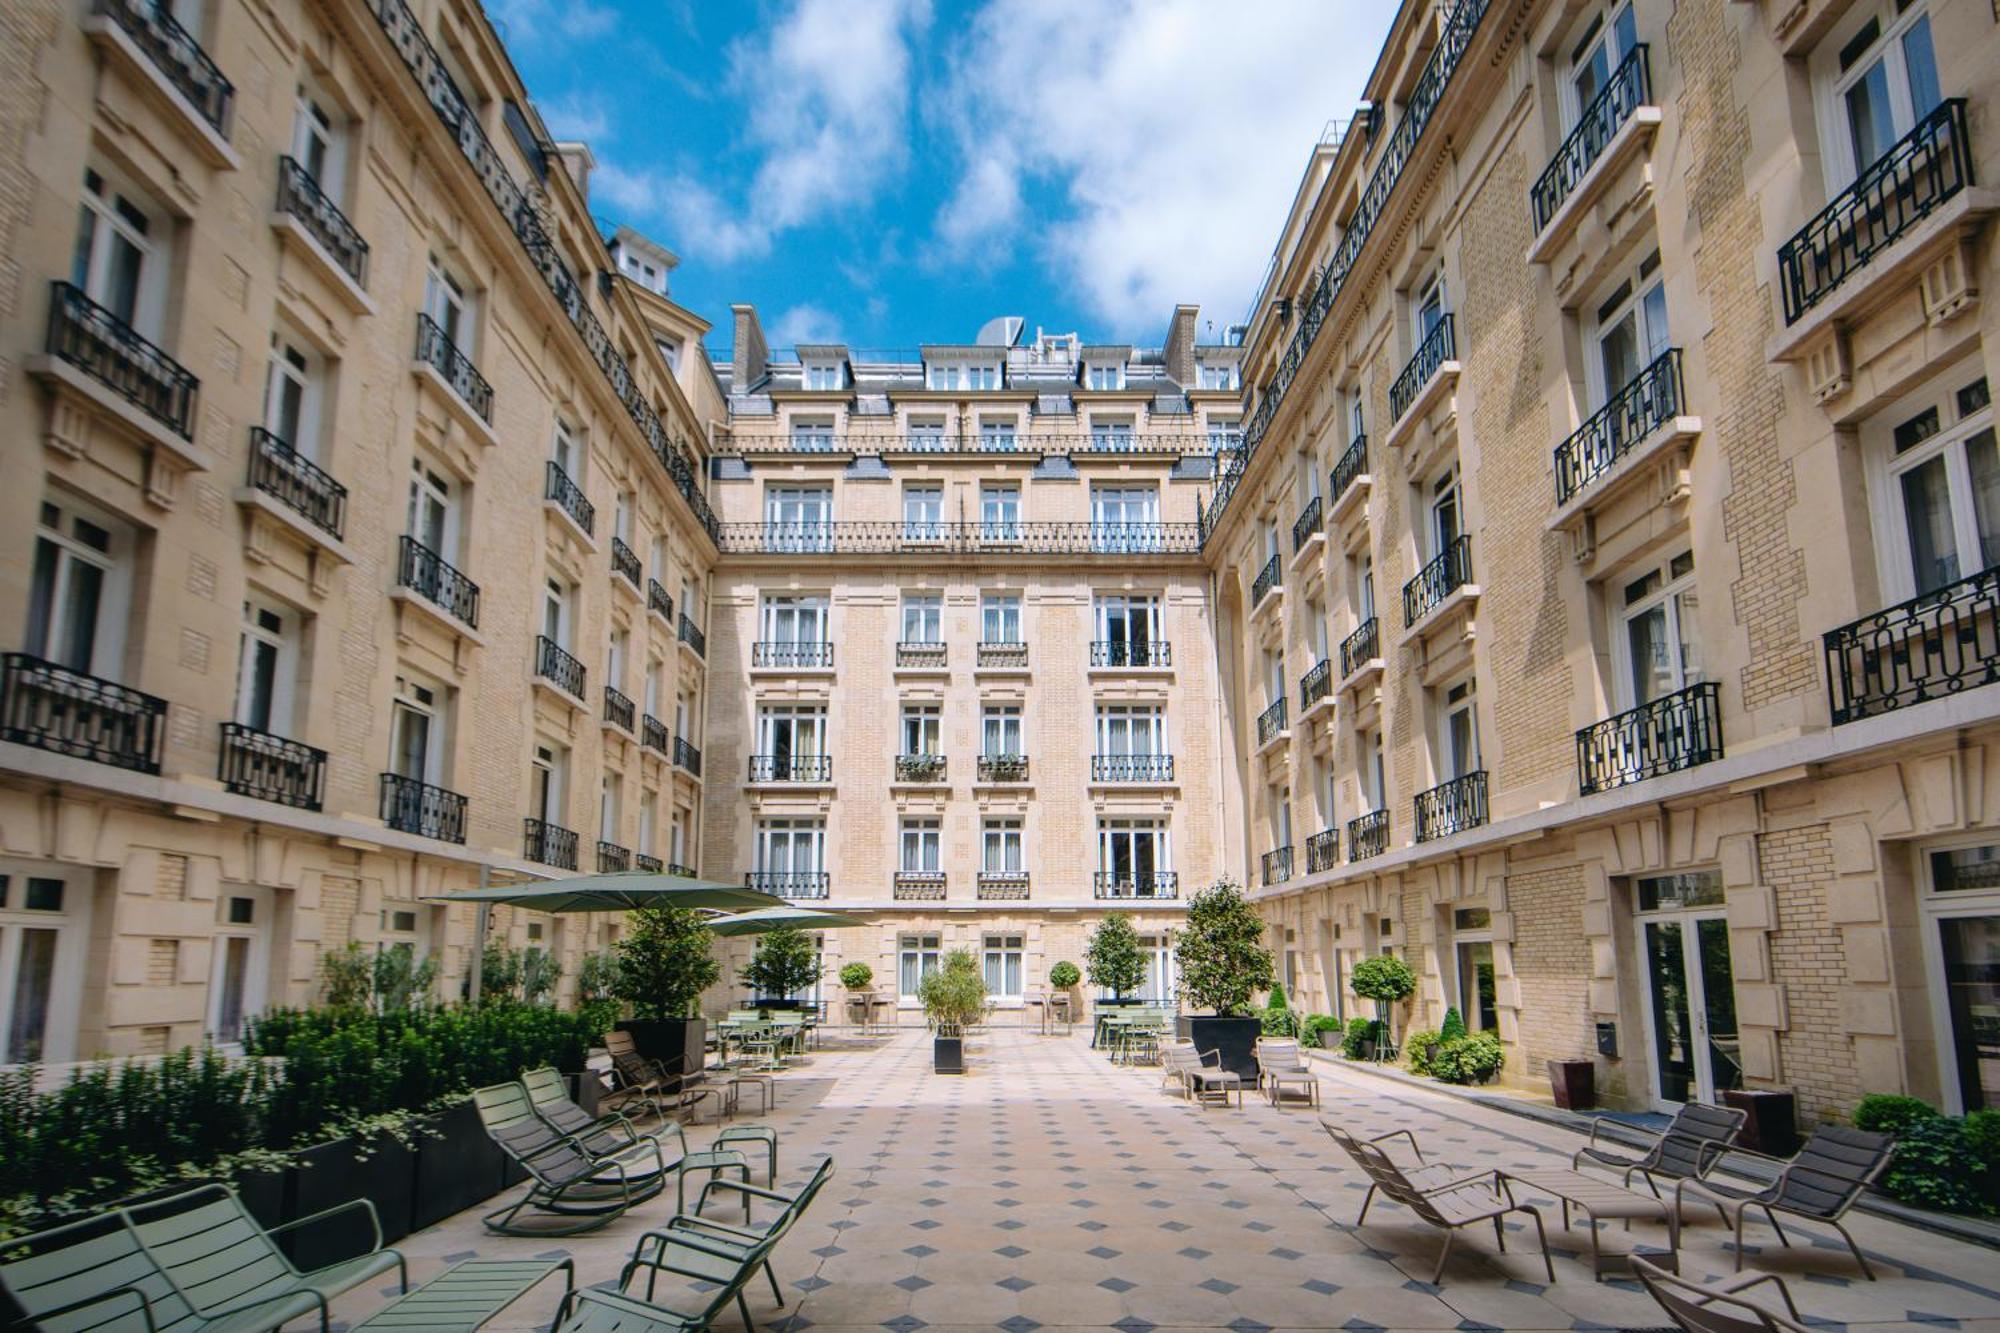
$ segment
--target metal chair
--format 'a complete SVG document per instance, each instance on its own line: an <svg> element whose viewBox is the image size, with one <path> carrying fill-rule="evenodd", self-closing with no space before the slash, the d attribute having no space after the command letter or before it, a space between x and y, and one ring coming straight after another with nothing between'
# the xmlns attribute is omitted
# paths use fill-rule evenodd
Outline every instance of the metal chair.
<svg viewBox="0 0 2000 1333"><path fill-rule="evenodd" d="M1776 1180L1762 1189L1746 1190L1706 1177L1684 1179L1676 1183L1674 1206L1679 1218L1688 1198L1713 1205L1725 1224L1733 1226L1737 1271L1742 1271L1744 1221L1751 1208L1763 1210L1785 1248L1791 1245L1778 1220L1778 1212L1829 1224L1840 1234L1868 1280L1875 1278L1862 1252L1840 1220L1890 1163L1895 1151L1895 1136L1834 1125L1818 1126L1796 1156L1786 1161L1738 1148L1729 1151L1785 1163Z"/></svg>
<svg viewBox="0 0 2000 1333"><path fill-rule="evenodd" d="M1499 1249L1505 1253L1504 1217L1514 1211L1526 1214L1534 1220L1549 1282L1556 1281L1541 1217L1534 1205L1515 1203L1502 1187L1500 1173L1491 1169L1467 1178L1427 1188L1418 1185L1376 1144L1351 1139L1342 1144L1383 1195L1411 1210L1419 1219L1446 1233L1431 1282L1439 1286L1458 1229L1491 1222Z"/></svg>
<svg viewBox="0 0 2000 1333"><path fill-rule="evenodd" d="M1654 1134L1655 1142L1638 1156L1599 1148L1600 1131L1607 1122L1602 1116L1593 1121L1590 1141L1573 1155L1572 1169L1587 1162L1622 1171L1621 1184L1629 1188L1633 1174L1641 1175L1658 1198L1657 1179L1678 1180L1704 1175L1712 1163L1734 1140L1746 1118L1745 1111L1691 1102L1683 1105L1663 1131L1650 1131L1638 1126L1621 1126L1641 1134Z"/></svg>
<svg viewBox="0 0 2000 1333"><path fill-rule="evenodd" d="M1670 1273L1637 1256L1631 1260L1631 1269L1646 1290L1679 1328L1691 1333L1810 1333L1783 1280L1771 1273L1744 1274L1709 1285L1692 1282ZM1765 1282L1772 1284L1787 1313L1783 1315L1745 1298L1742 1293Z"/></svg>

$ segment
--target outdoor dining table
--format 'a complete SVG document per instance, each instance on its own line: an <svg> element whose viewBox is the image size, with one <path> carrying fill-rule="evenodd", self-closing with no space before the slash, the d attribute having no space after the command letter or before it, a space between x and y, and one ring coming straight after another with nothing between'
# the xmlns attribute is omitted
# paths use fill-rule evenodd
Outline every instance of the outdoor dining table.
<svg viewBox="0 0 2000 1333"><path fill-rule="evenodd" d="M1678 1220L1669 1201L1566 1168L1501 1169L1499 1173L1511 1203L1515 1198L1514 1184L1556 1198L1562 1205L1564 1230L1570 1229L1572 1209L1583 1212L1590 1224L1592 1267L1597 1280L1601 1280L1609 1265L1626 1266L1636 1252L1667 1271L1678 1273ZM1665 1253L1645 1251L1602 1253L1596 1224L1599 1220L1624 1219L1629 1223L1632 1218L1663 1221L1667 1229L1668 1245Z"/></svg>

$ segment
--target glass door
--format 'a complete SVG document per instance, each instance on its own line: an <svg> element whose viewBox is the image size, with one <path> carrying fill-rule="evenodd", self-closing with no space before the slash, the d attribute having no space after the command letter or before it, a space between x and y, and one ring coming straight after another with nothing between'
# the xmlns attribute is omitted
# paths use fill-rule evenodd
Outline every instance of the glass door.
<svg viewBox="0 0 2000 1333"><path fill-rule="evenodd" d="M1662 1104L1717 1101L1722 1091L1743 1086L1727 923L1723 913L1720 875L1712 871L1639 880L1639 938L1647 989L1647 1018L1653 1055L1656 1101Z"/></svg>

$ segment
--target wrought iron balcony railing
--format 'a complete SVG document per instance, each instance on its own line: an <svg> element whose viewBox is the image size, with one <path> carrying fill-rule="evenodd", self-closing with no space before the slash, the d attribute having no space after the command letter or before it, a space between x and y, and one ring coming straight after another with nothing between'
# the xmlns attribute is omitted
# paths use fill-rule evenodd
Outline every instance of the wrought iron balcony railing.
<svg viewBox="0 0 2000 1333"><path fill-rule="evenodd" d="M1403 587L1402 594L1406 628L1413 627L1420 619L1445 601L1451 592L1472 582L1469 535L1461 535L1453 540L1444 552L1429 562Z"/></svg>
<svg viewBox="0 0 2000 1333"><path fill-rule="evenodd" d="M1282 735L1288 730L1288 700L1281 694L1257 717L1256 726L1258 745L1266 745Z"/></svg>
<svg viewBox="0 0 2000 1333"><path fill-rule="evenodd" d="M597 843L596 860L598 873L615 873L629 871L632 867L632 854L629 849L611 842L601 840Z"/></svg>
<svg viewBox="0 0 2000 1333"><path fill-rule="evenodd" d="M577 870L578 836L575 831L535 818L524 818L523 853L524 859L572 871Z"/></svg>
<svg viewBox="0 0 2000 1333"><path fill-rule="evenodd" d="M654 750L664 756L670 753L671 747L669 730L663 722L648 713L641 718L641 735L643 747Z"/></svg>
<svg viewBox="0 0 2000 1333"><path fill-rule="evenodd" d="M634 731L636 710L633 700L608 684L604 688L603 705L605 721L628 732Z"/></svg>
<svg viewBox="0 0 2000 1333"><path fill-rule="evenodd" d="M0 657L0 740L147 774L159 773L167 705L163 699L17 651Z"/></svg>
<svg viewBox="0 0 2000 1333"><path fill-rule="evenodd" d="M977 644L976 657L977 665L981 667L1010 667L1017 668L1027 666L1029 656L1028 643L1019 641L982 641Z"/></svg>
<svg viewBox="0 0 2000 1333"><path fill-rule="evenodd" d="M1093 885L1095 898L1103 899L1174 899L1179 897L1178 873L1170 870L1136 871L1100 871L1094 873Z"/></svg>
<svg viewBox="0 0 2000 1333"><path fill-rule="evenodd" d="M1356 436L1335 464L1330 473L1328 495L1337 504L1347 491L1367 470L1367 442L1365 436Z"/></svg>
<svg viewBox="0 0 2000 1333"><path fill-rule="evenodd" d="M1390 812L1385 808L1363 814L1348 822L1348 861L1352 863L1378 856L1387 850L1390 825Z"/></svg>
<svg viewBox="0 0 2000 1333"><path fill-rule="evenodd" d="M904 453L931 454L1024 454L1030 457L1079 454L1146 453L1198 456L1209 454L1213 443L1208 432L1184 431L1057 433L971 433L916 430L836 430L829 428L799 427L787 432L736 432L715 444L716 453L740 455L781 454L833 454L867 456Z"/></svg>
<svg viewBox="0 0 2000 1333"><path fill-rule="evenodd" d="M221 746L218 776L227 791L300 809L315 811L322 809L327 754L320 749L238 723L221 723Z"/></svg>
<svg viewBox="0 0 2000 1333"><path fill-rule="evenodd" d="M668 862L664 873L685 878L696 878L696 871L690 866L676 862Z"/></svg>
<svg viewBox="0 0 2000 1333"><path fill-rule="evenodd" d="M1580 795L1588 795L1691 767L1724 757L1717 683L1701 682L1578 730L1576 736Z"/></svg>
<svg viewBox="0 0 2000 1333"><path fill-rule="evenodd" d="M1400 421L1418 397L1421 391L1442 364L1455 358L1454 316L1447 313L1419 344L1409 361L1392 384L1390 394L1391 421Z"/></svg>
<svg viewBox="0 0 2000 1333"><path fill-rule="evenodd" d="M1306 843L1306 866L1308 875L1333 869L1339 862L1339 829L1335 825L1309 837Z"/></svg>
<svg viewBox="0 0 2000 1333"><path fill-rule="evenodd" d="M1670 348L1614 393L1611 398L1554 451L1557 503L1562 505L1613 468L1628 451L1685 411L1679 348Z"/></svg>
<svg viewBox="0 0 2000 1333"><path fill-rule="evenodd" d="M992 525L976 521L817 520L796 522L754 522L721 524L718 537L719 550L727 554L811 554L884 555L993 554L999 551L1030 555L1122 555L1199 554L1200 542L1195 524L1166 522L1103 523L1046 521L1013 523L1004 539L991 534Z"/></svg>
<svg viewBox="0 0 2000 1333"><path fill-rule="evenodd" d="M831 780L831 756L821 754L764 754L749 756L749 781L754 783L783 782L810 782L823 783Z"/></svg>
<svg viewBox="0 0 2000 1333"><path fill-rule="evenodd" d="M1415 796L1416 841L1424 842L1458 833L1485 824L1488 818L1487 799L1487 772L1480 770L1452 779Z"/></svg>
<svg viewBox="0 0 2000 1333"><path fill-rule="evenodd" d="M575 698L583 699L587 675L584 664L545 635L538 635L536 641L535 673L539 676Z"/></svg>
<svg viewBox="0 0 2000 1333"><path fill-rule="evenodd" d="M441 327L427 314L420 312L418 316L418 332L415 355L418 360L431 366L462 401L482 420L491 424L493 390L471 360L445 334Z"/></svg>
<svg viewBox="0 0 2000 1333"><path fill-rule="evenodd" d="M900 641L896 647L896 666L901 667L932 668L945 666L948 660L948 645L942 642L920 641Z"/></svg>
<svg viewBox="0 0 2000 1333"><path fill-rule="evenodd" d="M940 783L945 781L947 772L947 756L940 754L918 753L897 754L894 763L895 781L907 783Z"/></svg>
<svg viewBox="0 0 2000 1333"><path fill-rule="evenodd" d="M1293 848L1288 845L1264 852L1260 858L1260 868L1261 882L1266 886L1274 886L1289 881L1293 873Z"/></svg>
<svg viewBox="0 0 2000 1333"><path fill-rule="evenodd" d="M1027 900L1030 896L1030 872L1023 870L1000 871L983 870L978 873L976 884L976 895L979 900Z"/></svg>
<svg viewBox="0 0 2000 1333"><path fill-rule="evenodd" d="M168 7L153 0L95 0L94 12L113 20L154 64L160 73L219 136L228 140L234 91L231 83L198 42L173 16Z"/></svg>
<svg viewBox="0 0 2000 1333"><path fill-rule="evenodd" d="M1309 540L1320 531L1322 524L1322 497L1315 493L1302 509L1292 528L1293 547L1295 554L1303 549Z"/></svg>
<svg viewBox="0 0 2000 1333"><path fill-rule="evenodd" d="M987 754L979 756L977 763L977 778L983 782L1025 782L1029 777L1029 757L1024 754Z"/></svg>
<svg viewBox="0 0 2000 1333"><path fill-rule="evenodd" d="M1541 233L1637 107L1647 104L1651 98L1648 46L1642 42L1633 46L1592 102L1582 109L1576 125L1530 190L1535 232Z"/></svg>
<svg viewBox="0 0 2000 1333"><path fill-rule="evenodd" d="M369 246L349 220L324 192L317 181L293 157L281 156L277 202L278 212L294 217L357 287L366 289Z"/></svg>
<svg viewBox="0 0 2000 1333"><path fill-rule="evenodd" d="M1786 324L1793 324L1923 219L1973 183L1973 160L1969 145L1965 98L1945 99L1879 159L1863 168L1853 183L1834 198L1779 250L1778 261Z"/></svg>
<svg viewBox="0 0 2000 1333"><path fill-rule="evenodd" d="M382 773L380 817L390 829L460 844L465 842L467 798L461 794L393 773Z"/></svg>
<svg viewBox="0 0 2000 1333"><path fill-rule="evenodd" d="M647 582L647 595L648 609L670 624L674 618L673 602L665 587L656 579L649 578Z"/></svg>
<svg viewBox="0 0 2000 1333"><path fill-rule="evenodd" d="M1261 605L1266 595L1282 586L1282 569L1279 555L1273 553L1258 574L1252 584L1250 604L1253 609Z"/></svg>
<svg viewBox="0 0 2000 1333"><path fill-rule="evenodd" d="M398 584L415 592L471 628L477 629L480 595L478 586L428 548L409 536L400 537Z"/></svg>
<svg viewBox="0 0 2000 1333"><path fill-rule="evenodd" d="M830 641L759 641L752 644L752 666L758 668L785 669L789 670L831 668L834 663L834 644Z"/></svg>
<svg viewBox="0 0 2000 1333"><path fill-rule="evenodd" d="M821 870L754 870L745 873L745 887L789 899L808 899L827 898L831 879L827 871Z"/></svg>
<svg viewBox="0 0 2000 1333"><path fill-rule="evenodd" d="M700 777L702 770L702 755L700 749L681 736L674 736L673 741L673 761L675 765L696 777Z"/></svg>
<svg viewBox="0 0 2000 1333"><path fill-rule="evenodd" d="M1824 637L1831 719L1836 726L2000 681L2000 564L1979 573L1827 632Z"/></svg>
<svg viewBox="0 0 2000 1333"><path fill-rule="evenodd" d="M638 557L622 539L613 536L611 540L611 566L614 573L622 577L636 590L642 586L642 568Z"/></svg>
<svg viewBox="0 0 2000 1333"><path fill-rule="evenodd" d="M894 873L892 891L894 900L914 900L925 901L944 900L947 892L947 878L945 872L938 870L899 870Z"/></svg>
<svg viewBox="0 0 2000 1333"><path fill-rule="evenodd" d="M68 363L183 439L193 439L193 417L199 389L199 380L163 350L69 282L51 283L51 300L45 350L51 356Z"/></svg>
<svg viewBox="0 0 2000 1333"><path fill-rule="evenodd" d="M1381 658L1379 618L1371 615L1344 639L1340 647L1341 679L1346 680L1367 663Z"/></svg>
<svg viewBox="0 0 2000 1333"><path fill-rule="evenodd" d="M248 484L254 489L268 495L338 541L343 536L347 489L322 470L298 454L287 443L261 427L252 427Z"/></svg>
<svg viewBox="0 0 2000 1333"><path fill-rule="evenodd" d="M1117 639L1093 641L1091 645L1091 663L1092 667L1160 668L1172 666L1171 641Z"/></svg>
<svg viewBox="0 0 2000 1333"><path fill-rule="evenodd" d="M586 534L594 533L594 507L581 488L555 460L547 460L545 464L545 498L555 504Z"/></svg>
<svg viewBox="0 0 2000 1333"><path fill-rule="evenodd" d="M1171 782L1175 780L1174 755L1166 753L1149 754L1093 754L1091 762L1091 780L1095 782Z"/></svg>
<svg viewBox="0 0 2000 1333"><path fill-rule="evenodd" d="M1310 669L1302 679L1300 689L1301 715L1310 710L1314 704L1331 696L1333 687L1332 664L1331 659L1322 659Z"/></svg>
<svg viewBox="0 0 2000 1333"><path fill-rule="evenodd" d="M706 641L704 632L683 611L679 617L678 625L679 629L678 636L680 641L690 646L697 656L705 658Z"/></svg>
<svg viewBox="0 0 2000 1333"><path fill-rule="evenodd" d="M633 858L633 867L637 872L656 874L664 873L666 867L660 858L643 853L634 853Z"/></svg>

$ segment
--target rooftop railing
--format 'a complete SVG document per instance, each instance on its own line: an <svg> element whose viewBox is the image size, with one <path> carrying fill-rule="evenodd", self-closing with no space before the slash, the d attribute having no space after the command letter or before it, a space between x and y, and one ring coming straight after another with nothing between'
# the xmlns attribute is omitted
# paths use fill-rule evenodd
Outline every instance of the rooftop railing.
<svg viewBox="0 0 2000 1333"><path fill-rule="evenodd" d="M793 455L832 454L869 456L893 453L1011 455L1033 458L1056 455L1146 453L1204 457L1213 449L1213 438L1207 431L1050 433L1027 431L1005 434L910 431L839 431L831 429L797 428L790 432L736 432L714 444L715 453L726 455L788 454Z"/></svg>
<svg viewBox="0 0 2000 1333"><path fill-rule="evenodd" d="M927 519L913 522L882 520L726 523L719 526L718 543L725 554L915 554L933 558L939 554L1113 555L1199 554L1200 544L1195 523L1162 523L1023 522L1005 525L1003 534L996 535L992 524Z"/></svg>

